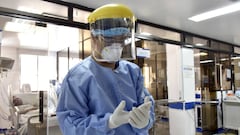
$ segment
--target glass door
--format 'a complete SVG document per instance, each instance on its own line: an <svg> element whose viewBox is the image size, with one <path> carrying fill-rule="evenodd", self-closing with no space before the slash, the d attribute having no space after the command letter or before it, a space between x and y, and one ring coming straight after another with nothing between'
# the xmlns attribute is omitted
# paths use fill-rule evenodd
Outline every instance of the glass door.
<svg viewBox="0 0 240 135"><path fill-rule="evenodd" d="M141 67L144 79L144 84L148 91L151 93L155 100L155 113L156 121L153 127L150 131L150 135L168 135L169 133L168 111L168 106L167 102L162 102L162 100L168 99L167 83L166 66L166 50L165 45L155 41L139 40L141 41L136 42L136 46L150 53L150 55L146 55L145 57L141 56L142 57L138 56L138 57L134 62L140 66Z"/></svg>
<svg viewBox="0 0 240 135"><path fill-rule="evenodd" d="M222 106L221 104L223 99L228 91L232 91L232 80L233 82L232 75L232 69L230 56L228 53L224 53L204 50L198 49L194 49L194 58L195 78L196 94L200 92L200 100L196 100L200 102L198 106L197 111L201 114L200 119L197 119L197 123L201 122L200 126L196 128L202 128L200 129L204 132L215 132L217 129L222 127Z"/></svg>
<svg viewBox="0 0 240 135"><path fill-rule="evenodd" d="M145 86L153 96L155 100L163 99L167 99L168 98L167 87L166 65L166 50L164 45L154 41L146 41L144 40L137 43L137 47L140 47L146 50L149 50L150 52L150 57L138 57L136 61L134 62L136 63L141 67L144 78L144 84Z"/></svg>

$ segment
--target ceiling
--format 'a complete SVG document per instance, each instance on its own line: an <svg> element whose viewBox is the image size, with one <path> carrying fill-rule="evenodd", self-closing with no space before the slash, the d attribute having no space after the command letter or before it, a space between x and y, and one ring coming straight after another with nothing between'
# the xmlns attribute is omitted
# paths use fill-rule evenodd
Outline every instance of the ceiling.
<svg viewBox="0 0 240 135"><path fill-rule="evenodd" d="M200 22L195 22L188 20L189 17L211 10L235 3L240 1L236 0L139 0L135 1L129 0L111 0L112 3L121 3L126 5L130 7L136 15L136 17L142 20L165 26L188 32L223 41L238 45L240 45L240 26L239 28L240 20L240 11L226 15L217 17L207 20ZM100 6L105 4L110 3L110 0L65 0L66 2L70 2L86 6L94 9Z"/></svg>
<svg viewBox="0 0 240 135"><path fill-rule="evenodd" d="M129 0L91 0L64 0L64 1L82 5L91 8L96 8L102 5L110 3L119 3L124 4L130 7L136 15L138 19L168 27L180 30L215 39L238 45L240 46L240 26L239 28L240 20L240 11L226 15L217 17L207 20L199 22L195 22L188 20L189 17L211 10L218 8L235 3L240 1L236 0L146 0L138 0L137 2ZM39 11L44 12L50 12L62 16L66 15L66 11L67 9L44 1L38 0L0 0L0 7L5 7L15 9L19 9L19 7L28 7L33 10L31 12ZM5 22L10 20L12 18L0 17L0 29L3 29ZM3 37L13 38L17 34L9 32ZM11 40L12 42L15 40Z"/></svg>
<svg viewBox="0 0 240 135"><path fill-rule="evenodd" d="M64 49L69 45L78 44L78 40L76 40L78 35L78 29L46 23L48 27L42 27L34 25L37 22L30 20L26 20L18 18L14 18L5 16L0 16L0 29L2 32L0 39L1 46L6 47L13 47L27 49L31 49L49 51L58 51ZM0 7L2 7L29 12L37 14L46 13L50 13L61 16L67 16L67 8L59 5L47 2L40 0L0 0ZM73 35L70 38L68 35L66 35L70 33ZM77 41L74 44L73 41ZM7 25L10 23L11 25Z"/></svg>

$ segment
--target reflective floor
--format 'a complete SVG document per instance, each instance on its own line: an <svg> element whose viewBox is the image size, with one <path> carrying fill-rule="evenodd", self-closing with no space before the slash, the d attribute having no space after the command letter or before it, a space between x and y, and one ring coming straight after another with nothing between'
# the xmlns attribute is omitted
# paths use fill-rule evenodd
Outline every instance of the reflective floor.
<svg viewBox="0 0 240 135"><path fill-rule="evenodd" d="M152 135L170 135L169 130L169 124L168 120L164 119L156 121L152 129L151 129L149 134Z"/></svg>
<svg viewBox="0 0 240 135"><path fill-rule="evenodd" d="M208 132L204 133L198 133L195 135L238 135L238 131L237 130L225 129L225 130L221 132L223 133L208 133L210 132L206 133Z"/></svg>

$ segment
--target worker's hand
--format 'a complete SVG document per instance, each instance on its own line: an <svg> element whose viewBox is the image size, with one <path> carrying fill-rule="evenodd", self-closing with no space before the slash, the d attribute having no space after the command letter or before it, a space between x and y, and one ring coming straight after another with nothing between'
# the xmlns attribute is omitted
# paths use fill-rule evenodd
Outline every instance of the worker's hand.
<svg viewBox="0 0 240 135"><path fill-rule="evenodd" d="M109 121L109 128L116 128L122 125L123 124L124 124L128 123L129 117L129 112L125 111L124 110L126 102L125 101L121 101L121 102L118 106L114 111L112 115L110 116Z"/></svg>
<svg viewBox="0 0 240 135"><path fill-rule="evenodd" d="M150 98L148 95L146 98L145 96L144 102L143 104L136 108L133 108L131 112L130 110L129 117L129 122L131 125L132 126L139 129L146 127L148 125L150 116L150 109L152 104L150 100Z"/></svg>

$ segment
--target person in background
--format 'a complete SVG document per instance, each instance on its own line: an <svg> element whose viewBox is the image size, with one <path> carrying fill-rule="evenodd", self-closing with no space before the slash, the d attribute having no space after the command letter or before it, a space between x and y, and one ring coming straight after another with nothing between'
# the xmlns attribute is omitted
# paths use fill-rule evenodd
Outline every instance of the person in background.
<svg viewBox="0 0 240 135"><path fill-rule="evenodd" d="M64 135L144 135L148 135L148 130L153 126L154 120L154 99L144 87L143 78L140 68L135 64L125 60L123 60L123 56L131 56L135 59L135 47L134 32L136 18L132 12L127 6L120 4L107 4L95 10L89 15L88 19L90 27L92 46L92 54L74 67L69 71L61 85L59 100L56 112L61 130Z"/></svg>

